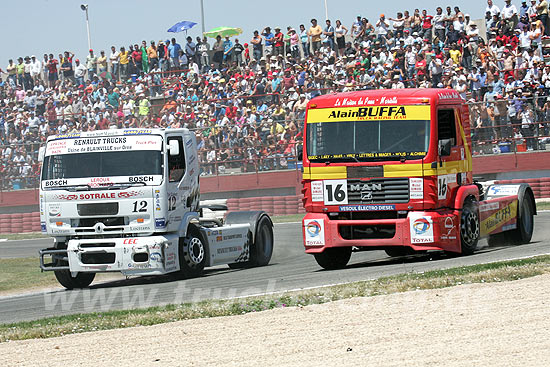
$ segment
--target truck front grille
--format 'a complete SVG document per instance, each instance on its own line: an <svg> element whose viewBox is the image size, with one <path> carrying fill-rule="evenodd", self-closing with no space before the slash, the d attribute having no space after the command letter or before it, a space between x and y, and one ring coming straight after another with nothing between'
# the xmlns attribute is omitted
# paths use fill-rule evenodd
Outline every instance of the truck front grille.
<svg viewBox="0 0 550 367"><path fill-rule="evenodd" d="M79 216L86 216L109 215L114 215L118 214L119 204L115 202L116 203L101 203L81 204L77 204L77 209Z"/></svg>
<svg viewBox="0 0 550 367"><path fill-rule="evenodd" d="M94 227L98 223L103 223L107 227L118 227L126 225L129 223L128 217L101 217L99 218L83 218L73 219L71 223L73 228L90 228Z"/></svg>
<svg viewBox="0 0 550 367"><path fill-rule="evenodd" d="M348 193L348 204L365 204L396 203L405 203L409 202L409 178L375 178L368 180L352 180L348 179L347 183Z"/></svg>
<svg viewBox="0 0 550 367"><path fill-rule="evenodd" d="M341 237L346 240L376 239L390 239L394 237L396 232L396 224L377 224L375 225L339 225L338 230Z"/></svg>

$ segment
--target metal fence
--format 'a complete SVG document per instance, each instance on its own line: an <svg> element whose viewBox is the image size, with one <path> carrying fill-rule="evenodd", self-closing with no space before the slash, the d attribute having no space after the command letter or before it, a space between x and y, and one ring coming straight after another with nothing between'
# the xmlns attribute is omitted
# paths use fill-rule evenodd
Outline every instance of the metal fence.
<svg viewBox="0 0 550 367"><path fill-rule="evenodd" d="M546 146L550 141L550 103L547 96L526 98L516 97L507 99L499 98L490 101L471 103L469 105L470 121L473 149L475 155L511 153L518 153L529 151L546 150Z"/></svg>
<svg viewBox="0 0 550 367"><path fill-rule="evenodd" d="M509 99L498 98L490 101L469 103L471 134L474 155L503 154L545 150L550 141L550 102L547 97L522 98L518 97ZM277 142L263 143L264 139L258 139L252 143L244 143L217 148L199 148L199 159L201 176L224 175L262 172L277 170L301 169L301 142ZM44 143L34 142L0 146L0 157L2 161L0 168L0 190L13 190L38 187L40 167L38 160L38 149ZM191 129L199 132L205 129L220 129L219 125L208 127ZM228 125L229 130L236 125ZM300 120L296 125L301 126Z"/></svg>

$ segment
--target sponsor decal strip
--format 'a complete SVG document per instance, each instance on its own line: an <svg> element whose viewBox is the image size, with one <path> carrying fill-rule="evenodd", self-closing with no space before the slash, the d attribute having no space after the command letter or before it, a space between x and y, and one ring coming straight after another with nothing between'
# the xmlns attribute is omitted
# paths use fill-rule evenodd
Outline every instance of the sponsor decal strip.
<svg viewBox="0 0 550 367"><path fill-rule="evenodd" d="M317 109L308 109L307 123L318 123L334 122L357 121L402 120L431 120L430 105L410 105L408 106L374 106L348 107Z"/></svg>
<svg viewBox="0 0 550 367"><path fill-rule="evenodd" d="M161 150L162 144L162 140L161 136L147 135L142 136L138 135L130 135L126 136L111 136L89 137L76 137L71 139L53 140L48 142L45 155L47 156L54 155L99 152L129 151L134 150Z"/></svg>
<svg viewBox="0 0 550 367"><path fill-rule="evenodd" d="M511 220L516 218L517 214L518 201L514 200L496 212L481 221L481 226L480 230L482 235L490 234L499 228L506 224L510 224Z"/></svg>
<svg viewBox="0 0 550 367"><path fill-rule="evenodd" d="M378 205L374 204L376 205L345 205L339 206L339 211L388 211L395 210L395 205L378 204Z"/></svg>

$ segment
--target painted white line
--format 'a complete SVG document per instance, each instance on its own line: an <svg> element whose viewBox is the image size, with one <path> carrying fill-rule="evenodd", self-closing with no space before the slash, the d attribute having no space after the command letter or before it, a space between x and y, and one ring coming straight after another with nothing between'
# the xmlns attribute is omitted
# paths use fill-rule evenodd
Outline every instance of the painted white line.
<svg viewBox="0 0 550 367"><path fill-rule="evenodd" d="M53 237L42 237L44 238L39 238L21 239L16 239L12 240L4 239L0 239L0 242L6 241L11 242L15 242L15 241L19 242L24 241L31 241L48 240L52 240L53 242Z"/></svg>

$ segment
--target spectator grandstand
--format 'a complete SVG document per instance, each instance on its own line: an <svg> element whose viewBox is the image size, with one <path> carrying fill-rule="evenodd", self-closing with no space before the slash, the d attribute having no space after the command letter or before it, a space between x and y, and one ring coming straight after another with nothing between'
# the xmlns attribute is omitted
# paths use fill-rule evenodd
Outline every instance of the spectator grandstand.
<svg viewBox="0 0 550 367"><path fill-rule="evenodd" d="M8 61L0 86L0 189L9 190L36 186L38 173L38 149L49 135L101 129L151 127L175 128L186 127L195 131L199 148L202 175L222 174L298 168L305 108L309 100L321 94L365 89L426 88L454 88L469 102L475 154L488 154L545 149L549 135L550 95L550 67L546 61L550 52L545 46L548 39L548 5L546 0L523 2L518 8L508 0L499 6L488 0L485 16L475 21L457 6L438 7L434 13L425 9L399 12L394 17L383 14L374 22L360 16L354 20L317 22L316 18L296 27L267 27L249 36L247 41L219 37L211 44L207 38L186 38L180 45L176 39L134 43L126 47L110 47L110 52L92 50L80 59L69 51L59 55L27 56Z"/></svg>

